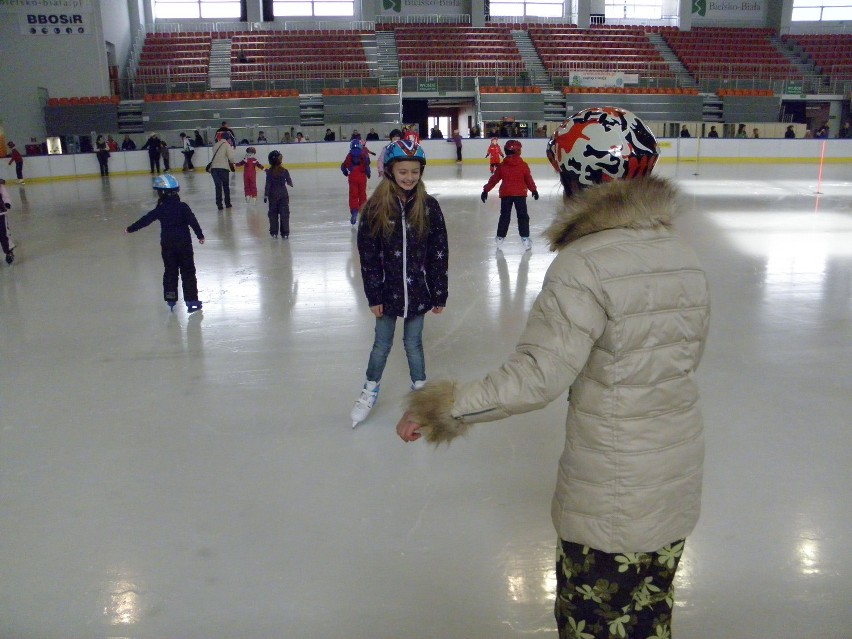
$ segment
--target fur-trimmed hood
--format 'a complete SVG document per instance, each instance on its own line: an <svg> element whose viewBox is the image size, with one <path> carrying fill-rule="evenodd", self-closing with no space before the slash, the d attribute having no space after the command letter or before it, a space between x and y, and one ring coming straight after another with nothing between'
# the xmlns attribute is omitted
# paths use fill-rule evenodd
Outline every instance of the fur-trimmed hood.
<svg viewBox="0 0 852 639"><path fill-rule="evenodd" d="M564 206L545 233L552 251L558 251L574 240L599 231L618 228L645 229L671 226L673 219L679 211L678 190L673 184L664 178L649 176L644 178L629 180L618 180L583 190L566 201Z"/></svg>

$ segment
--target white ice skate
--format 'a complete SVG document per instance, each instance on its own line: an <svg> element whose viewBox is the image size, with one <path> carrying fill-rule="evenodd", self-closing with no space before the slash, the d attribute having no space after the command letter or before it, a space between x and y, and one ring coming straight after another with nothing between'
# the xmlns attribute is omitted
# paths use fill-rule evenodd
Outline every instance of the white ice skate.
<svg viewBox="0 0 852 639"><path fill-rule="evenodd" d="M371 381L367 381L364 386L358 399L355 403L351 411L350 416L352 420L352 428L355 428L358 424L366 419L377 400L380 387L379 383Z"/></svg>
<svg viewBox="0 0 852 639"><path fill-rule="evenodd" d="M521 237L523 247L525 251L531 251L532 247L532 242L530 238L528 237L523 237L522 239Z"/></svg>

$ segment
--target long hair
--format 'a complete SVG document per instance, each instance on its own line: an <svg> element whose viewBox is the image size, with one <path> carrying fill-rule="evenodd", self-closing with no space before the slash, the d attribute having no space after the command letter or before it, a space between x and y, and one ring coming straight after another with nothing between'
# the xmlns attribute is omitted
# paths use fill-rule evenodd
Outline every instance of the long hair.
<svg viewBox="0 0 852 639"><path fill-rule="evenodd" d="M428 217L426 203L427 192L422 177L417 183L412 193L408 196L392 179L384 178L379 184L362 208L361 215L365 216L368 224L370 235L374 237L380 233L385 237L390 237L394 223L402 218L399 203L400 199L404 204L413 197L413 204L408 216L408 222L415 231L418 237L423 237L428 229Z"/></svg>

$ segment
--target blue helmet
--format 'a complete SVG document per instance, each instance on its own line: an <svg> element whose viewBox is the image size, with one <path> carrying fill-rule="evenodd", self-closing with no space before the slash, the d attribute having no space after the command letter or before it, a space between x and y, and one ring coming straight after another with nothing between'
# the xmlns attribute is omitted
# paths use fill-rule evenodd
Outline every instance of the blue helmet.
<svg viewBox="0 0 852 639"><path fill-rule="evenodd" d="M392 177L391 168L394 162L404 160L412 160L420 162L422 168L425 168L426 162L426 156L424 150L416 141L412 140L400 139L386 146L384 153L384 170L387 177Z"/></svg>
<svg viewBox="0 0 852 639"><path fill-rule="evenodd" d="M152 186L154 190L168 192L172 191L176 192L180 190L180 185L176 178L167 173L152 178Z"/></svg>

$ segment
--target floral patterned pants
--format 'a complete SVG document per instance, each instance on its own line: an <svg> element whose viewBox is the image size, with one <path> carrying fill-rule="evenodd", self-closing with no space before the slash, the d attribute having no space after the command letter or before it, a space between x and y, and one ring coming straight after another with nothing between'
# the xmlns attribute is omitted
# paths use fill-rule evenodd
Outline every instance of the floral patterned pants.
<svg viewBox="0 0 852 639"><path fill-rule="evenodd" d="M555 610L560 639L670 639L674 590L673 579L686 541L678 540L653 553L607 553L560 539L556 561L557 592Z"/></svg>

